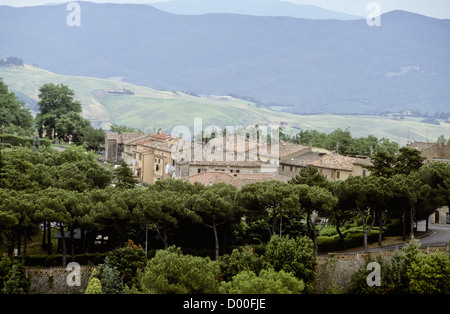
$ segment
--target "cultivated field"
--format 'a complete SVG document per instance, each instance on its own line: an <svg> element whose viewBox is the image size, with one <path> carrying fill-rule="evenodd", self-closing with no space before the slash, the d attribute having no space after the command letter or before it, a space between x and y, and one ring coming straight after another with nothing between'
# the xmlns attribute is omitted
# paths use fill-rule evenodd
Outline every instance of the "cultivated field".
<svg viewBox="0 0 450 314"><path fill-rule="evenodd" d="M146 87L129 84L116 79L103 79L87 77L80 77L55 74L26 64L24 67L0 67L0 76L12 91L27 101L32 109L37 110L35 105L38 100L39 88L46 83L63 84L67 85L76 92L77 97L83 106L83 113L86 118L92 121L94 126L106 129L110 123L130 126L146 131L151 131L160 128L167 132L177 125L184 125L190 127L193 131L194 118L202 118L203 128L207 126L216 125L222 128L226 126L242 126L246 127L253 124L276 123L284 122L285 132L294 134L301 129L315 129L328 133L338 128L344 129L349 128L353 136L357 137L371 134L379 138L385 137L402 145L406 144L407 139L419 141L436 140L439 135L444 134L446 138L450 137L450 124L440 121L442 125L436 125L421 123L421 118L407 117L402 120L396 120L392 117L354 115L335 115L331 114L315 115L298 115L274 111L260 106L252 102L227 96L195 96L175 91L161 91ZM134 94L119 94L125 90L129 90Z"/></svg>

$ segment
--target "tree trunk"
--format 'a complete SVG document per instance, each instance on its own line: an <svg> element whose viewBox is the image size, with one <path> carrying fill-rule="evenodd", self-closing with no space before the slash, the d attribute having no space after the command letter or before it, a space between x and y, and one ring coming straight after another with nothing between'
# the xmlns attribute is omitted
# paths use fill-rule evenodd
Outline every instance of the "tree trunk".
<svg viewBox="0 0 450 314"><path fill-rule="evenodd" d="M18 231L17 240L17 253L20 254L21 254L21 233L22 232Z"/></svg>
<svg viewBox="0 0 450 314"><path fill-rule="evenodd" d="M380 209L379 224L379 230L378 241L378 245L381 246L382 244L382 240L383 236L382 235L383 219L381 210Z"/></svg>
<svg viewBox="0 0 450 314"><path fill-rule="evenodd" d="M67 263L67 251L65 237L64 231L64 227L62 223L61 222L60 227L61 240L62 252L62 266L65 267L66 267Z"/></svg>
<svg viewBox="0 0 450 314"><path fill-rule="evenodd" d="M47 230L46 226L46 222L45 220L42 224L43 228L42 233L42 249L45 250L46 248L46 230Z"/></svg>
<svg viewBox="0 0 450 314"><path fill-rule="evenodd" d="M413 238L414 236L414 208L412 205L410 208L410 238Z"/></svg>
<svg viewBox="0 0 450 314"><path fill-rule="evenodd" d="M24 240L23 247L22 258L22 262L26 261L25 260L27 247L27 228L25 228L24 231Z"/></svg>
<svg viewBox="0 0 450 314"><path fill-rule="evenodd" d="M346 248L345 239L341 231L340 230L340 223L339 219L336 219L336 230L340 238L341 245L341 249L345 249Z"/></svg>
<svg viewBox="0 0 450 314"><path fill-rule="evenodd" d="M71 252L72 262L76 261L75 260L75 247L74 234L74 230L72 229L70 230L71 246Z"/></svg>
<svg viewBox="0 0 450 314"><path fill-rule="evenodd" d="M406 239L406 211L404 207L402 217L403 228L402 233L402 240L405 241Z"/></svg>
<svg viewBox="0 0 450 314"><path fill-rule="evenodd" d="M51 222L49 221L47 221L47 245L48 255L51 255L52 253L52 242L51 233L52 235L51 228Z"/></svg>
<svg viewBox="0 0 450 314"><path fill-rule="evenodd" d="M215 223L214 218L212 221L212 225L214 233L215 241L215 260L217 260L219 256L219 240L218 236L217 227Z"/></svg>
<svg viewBox="0 0 450 314"><path fill-rule="evenodd" d="M264 219L266 226L269 236L269 238L272 238L273 234L273 233L267 220L267 219L264 218Z"/></svg>
<svg viewBox="0 0 450 314"><path fill-rule="evenodd" d="M372 229L374 225L376 218L376 213L374 210L374 216L371 223L370 227L368 227L366 226L367 222L366 220L367 218L362 210L359 210L361 217L361 218L363 225L363 239L364 251L367 251L368 247L368 235Z"/></svg>

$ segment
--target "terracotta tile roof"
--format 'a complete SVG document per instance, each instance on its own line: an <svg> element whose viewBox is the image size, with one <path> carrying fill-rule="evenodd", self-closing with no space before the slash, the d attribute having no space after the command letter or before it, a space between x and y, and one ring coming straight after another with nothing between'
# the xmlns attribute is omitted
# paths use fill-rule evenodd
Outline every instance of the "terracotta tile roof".
<svg viewBox="0 0 450 314"><path fill-rule="evenodd" d="M282 158L302 151L306 153L312 150L310 146L305 146L297 144L285 142L280 142L278 146L278 154L279 158ZM271 149L271 145L266 145L262 147L259 147L259 152L262 157L266 152L271 155L273 155L277 152L272 153Z"/></svg>
<svg viewBox="0 0 450 314"><path fill-rule="evenodd" d="M171 137L171 135L162 133L159 134L159 133L155 134L151 134L151 137L158 139L167 139Z"/></svg>
<svg viewBox="0 0 450 314"><path fill-rule="evenodd" d="M163 150L169 152L171 152L171 146L173 146L166 142L151 141L147 143L140 143L140 145L150 148L154 149Z"/></svg>
<svg viewBox="0 0 450 314"><path fill-rule="evenodd" d="M227 167L227 166L234 167L259 167L264 165L268 165L269 164L264 162L258 161L189 161L185 160L187 161L183 161L176 163L180 165L187 164L194 166L208 166Z"/></svg>
<svg viewBox="0 0 450 314"><path fill-rule="evenodd" d="M222 183L231 184L239 188L247 184L257 182L275 180L285 182L287 182L291 179L288 177L272 173L245 174L234 174L226 172L218 171L211 171L193 175L180 180L191 182L189 183L195 183L197 182L206 185L210 185L218 183Z"/></svg>
<svg viewBox="0 0 450 314"><path fill-rule="evenodd" d="M366 165L370 165L370 159L362 159L353 157L349 157L340 155L326 154L315 152L309 152L309 153L287 160L283 161L282 164L297 166L305 167L309 165L320 168L326 168L339 170L352 171L355 164Z"/></svg>

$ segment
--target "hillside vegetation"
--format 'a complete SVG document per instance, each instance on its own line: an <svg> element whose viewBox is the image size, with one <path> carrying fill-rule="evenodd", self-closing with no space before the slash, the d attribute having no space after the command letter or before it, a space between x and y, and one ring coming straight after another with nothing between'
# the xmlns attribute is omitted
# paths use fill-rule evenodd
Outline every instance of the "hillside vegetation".
<svg viewBox="0 0 450 314"><path fill-rule="evenodd" d="M366 136L371 134L379 138L385 138L405 144L407 139L416 140L436 139L440 134L450 134L450 124L441 121L441 125L436 125L421 123L422 118L406 117L402 120L395 120L391 117L359 115L334 115L330 114L316 115L299 115L273 111L249 101L230 97L194 96L175 91L160 91L147 87L134 85L111 79L102 79L87 77L60 75L29 65L13 67L0 67L0 76L13 92L22 100L28 103L28 107L36 109L35 103L38 99L39 88L46 83L65 84L75 91L77 99L83 104L83 116L90 120L94 126L107 129L110 123L121 125L126 125L146 131L151 131L160 128L168 132L177 125L184 125L193 128L194 118L202 118L203 128L212 125L216 125L220 127L231 126L242 126L246 127L253 124L276 123L285 122L285 133L290 134L296 134L301 129L315 129L321 132L329 133L338 128L349 129L354 136ZM134 94L124 93L120 91L129 91Z"/></svg>
<svg viewBox="0 0 450 314"><path fill-rule="evenodd" d="M61 74L104 78L123 77L123 81L160 90L174 90L210 95L236 95L257 100L267 106L289 107L289 112L303 114L368 114L406 109L434 113L448 110L450 71L449 55L450 49L450 22L402 11L394 11L381 15L381 27L369 27L365 18L357 20L317 20L278 16L257 16L237 14L210 14L196 15L170 14L148 5L81 2L81 26L69 27L65 21L69 13L65 4L19 8L0 6L0 50L4 56L16 56L22 58L25 64L38 63L42 68Z"/></svg>

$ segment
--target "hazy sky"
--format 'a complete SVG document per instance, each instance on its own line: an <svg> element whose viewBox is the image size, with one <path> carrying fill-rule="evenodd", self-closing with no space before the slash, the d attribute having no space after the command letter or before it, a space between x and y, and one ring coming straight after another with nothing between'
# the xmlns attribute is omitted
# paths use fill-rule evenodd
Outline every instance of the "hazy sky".
<svg viewBox="0 0 450 314"><path fill-rule="evenodd" d="M296 3L316 5L328 9L340 12L362 16L368 15L367 6L370 2L375 2L379 3L382 11L382 13L398 9L417 13L438 18L450 19L450 0L282 0ZM70 0L0 0L0 5L21 6L39 5L49 3L63 3L70 2ZM138 3L149 4L157 2L166 2L163 0L90 0L88 1L100 3Z"/></svg>

